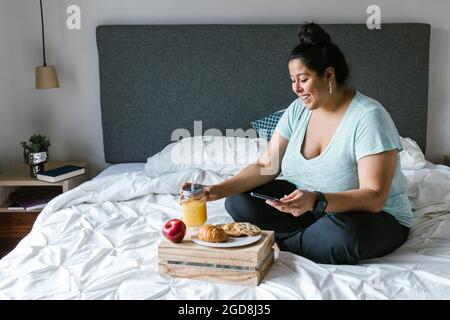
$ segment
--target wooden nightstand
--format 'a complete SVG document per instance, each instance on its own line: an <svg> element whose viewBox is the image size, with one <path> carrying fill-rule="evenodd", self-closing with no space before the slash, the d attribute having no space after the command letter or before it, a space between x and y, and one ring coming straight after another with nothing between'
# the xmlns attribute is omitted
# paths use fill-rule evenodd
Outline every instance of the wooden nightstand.
<svg viewBox="0 0 450 320"><path fill-rule="evenodd" d="M450 154L448 154L444 156L444 163L445 165L450 167Z"/></svg>
<svg viewBox="0 0 450 320"><path fill-rule="evenodd" d="M69 179L54 183L50 183L38 180L30 177L30 171L29 166L25 164L21 164L3 172L0 176L0 259L14 248L21 239L29 233L37 217L43 209L26 210L10 210L11 201L9 199L9 195L15 190L20 187L44 187L53 186L60 189L61 193L67 192L69 190L74 188L89 179L88 163L84 161L67 161L63 162L48 162L44 165L46 170L70 164L85 167L86 173Z"/></svg>

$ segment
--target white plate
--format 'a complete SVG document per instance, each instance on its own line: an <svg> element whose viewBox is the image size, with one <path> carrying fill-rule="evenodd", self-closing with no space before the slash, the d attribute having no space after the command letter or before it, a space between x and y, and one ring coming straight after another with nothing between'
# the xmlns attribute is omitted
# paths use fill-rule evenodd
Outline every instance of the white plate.
<svg viewBox="0 0 450 320"><path fill-rule="evenodd" d="M260 235L244 237L229 237L229 238L227 242L220 243L216 243L203 241L194 236L191 237L192 241L200 245L211 247L225 248L234 247L244 246L256 242L261 238L261 233Z"/></svg>

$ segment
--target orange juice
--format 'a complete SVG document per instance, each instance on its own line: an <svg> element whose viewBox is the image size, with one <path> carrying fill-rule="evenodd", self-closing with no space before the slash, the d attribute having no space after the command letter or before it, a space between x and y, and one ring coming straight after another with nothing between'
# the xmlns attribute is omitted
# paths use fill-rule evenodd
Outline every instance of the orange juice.
<svg viewBox="0 0 450 320"><path fill-rule="evenodd" d="M185 201L182 203L183 221L186 225L186 226L191 227L203 225L207 221L206 201L199 201L194 199L190 199Z"/></svg>
<svg viewBox="0 0 450 320"><path fill-rule="evenodd" d="M206 199L204 195L203 188L199 185L195 185L195 187L193 190L189 189L182 190L182 198L181 202L182 208L183 218L182 218L187 227L195 227L203 225L206 222L207 218Z"/></svg>

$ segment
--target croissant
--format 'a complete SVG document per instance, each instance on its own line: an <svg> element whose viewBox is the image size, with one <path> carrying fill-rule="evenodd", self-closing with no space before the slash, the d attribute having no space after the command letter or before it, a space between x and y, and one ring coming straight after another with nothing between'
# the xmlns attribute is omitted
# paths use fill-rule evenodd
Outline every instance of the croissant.
<svg viewBox="0 0 450 320"><path fill-rule="evenodd" d="M228 241L228 236L222 228L214 225L207 224L200 227L197 233L197 238L204 241L211 242L224 242Z"/></svg>

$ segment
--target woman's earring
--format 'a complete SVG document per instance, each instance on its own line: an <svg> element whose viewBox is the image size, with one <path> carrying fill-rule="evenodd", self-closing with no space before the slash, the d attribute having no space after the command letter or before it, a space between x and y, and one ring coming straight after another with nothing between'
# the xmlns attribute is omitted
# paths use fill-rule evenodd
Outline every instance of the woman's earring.
<svg viewBox="0 0 450 320"><path fill-rule="evenodd" d="M333 94L333 87L330 79L329 82L329 93L332 94Z"/></svg>

